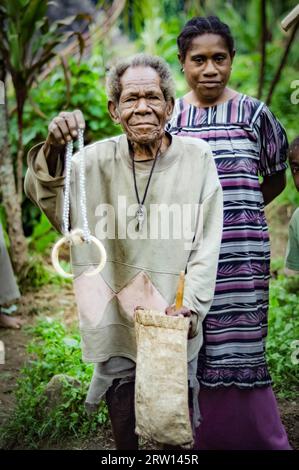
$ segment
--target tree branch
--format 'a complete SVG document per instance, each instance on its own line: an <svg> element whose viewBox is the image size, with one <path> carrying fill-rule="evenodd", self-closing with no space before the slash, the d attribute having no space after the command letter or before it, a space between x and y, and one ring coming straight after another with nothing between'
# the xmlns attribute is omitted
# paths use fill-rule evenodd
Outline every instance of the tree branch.
<svg viewBox="0 0 299 470"><path fill-rule="evenodd" d="M280 63L273 79L271 83L269 91L266 100L266 105L270 105L272 98L274 90L279 81L281 73L286 63L289 52L292 44L294 40L299 26L299 22L296 22L298 23L294 26L286 44L285 50Z"/></svg>

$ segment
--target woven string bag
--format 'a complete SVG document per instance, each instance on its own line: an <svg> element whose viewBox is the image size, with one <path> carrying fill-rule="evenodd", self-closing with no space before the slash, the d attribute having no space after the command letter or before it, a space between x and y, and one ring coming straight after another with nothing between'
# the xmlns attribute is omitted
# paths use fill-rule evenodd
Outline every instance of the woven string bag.
<svg viewBox="0 0 299 470"><path fill-rule="evenodd" d="M187 349L187 341L189 325L189 319L179 316L169 316L153 310L138 308L135 312L135 321L137 345L137 353L135 395L136 434L163 444L167 444L184 448L191 448L193 444L193 438L188 403Z"/></svg>

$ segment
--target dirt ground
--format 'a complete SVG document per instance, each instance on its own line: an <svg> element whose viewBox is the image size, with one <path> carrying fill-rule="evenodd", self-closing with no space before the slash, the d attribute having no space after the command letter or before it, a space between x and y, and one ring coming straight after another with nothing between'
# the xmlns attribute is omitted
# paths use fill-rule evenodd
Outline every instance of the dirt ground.
<svg viewBox="0 0 299 470"><path fill-rule="evenodd" d="M0 329L0 339L5 343L6 357L6 361L5 365L0 365L0 425L7 420L15 405L15 400L14 393L16 386L16 381L19 376L19 372L27 358L26 347L31 338L24 330L16 330ZM71 285L63 288L54 286L46 286L37 292L25 294L22 299L19 307L19 311L27 324L34 323L39 315L43 316L48 315L54 316L63 313L63 317L66 324L72 323L76 317L76 310L74 298ZM66 440L58 445L49 445L46 443L41 443L41 449L79 449L92 450L113 449L114 447L110 426L109 425L99 429L97 434L91 438L87 439L78 439ZM279 400L279 406L283 422L287 430L291 444L294 448L299 450L299 400L293 401L283 400ZM147 446L145 442L142 447L149 448L152 445ZM55 311L53 311L53 306L56 306Z"/></svg>

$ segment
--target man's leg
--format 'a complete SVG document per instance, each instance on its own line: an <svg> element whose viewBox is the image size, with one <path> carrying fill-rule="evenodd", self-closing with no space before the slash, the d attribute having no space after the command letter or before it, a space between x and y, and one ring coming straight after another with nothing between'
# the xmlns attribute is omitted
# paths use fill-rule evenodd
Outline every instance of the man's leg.
<svg viewBox="0 0 299 470"><path fill-rule="evenodd" d="M119 386L119 379L114 380L113 384L108 390L106 394L106 399L114 437L117 450L134 450L138 449L138 437L135 433L135 420L134 397L134 391L135 383L133 382L125 383Z"/></svg>

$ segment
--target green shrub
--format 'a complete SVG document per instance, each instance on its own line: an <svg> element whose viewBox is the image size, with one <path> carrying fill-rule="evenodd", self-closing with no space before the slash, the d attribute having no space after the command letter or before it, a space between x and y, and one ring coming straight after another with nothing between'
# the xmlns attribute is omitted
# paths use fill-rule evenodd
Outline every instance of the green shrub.
<svg viewBox="0 0 299 470"><path fill-rule="evenodd" d="M33 251L39 253L45 253L49 248L53 246L59 236L57 232L56 233L51 224L44 213L41 213L40 221L36 224L34 226L31 236L27 238L29 244L29 248Z"/></svg>
<svg viewBox="0 0 299 470"><path fill-rule="evenodd" d="M48 124L59 112L64 110L71 111L78 108L82 110L86 121L86 134L85 139L86 143L119 134L121 129L113 124L107 109L107 100L105 88L105 72L102 65L93 58L79 64L74 59L70 58L68 64L68 72L70 76L69 83L69 100L67 97L67 87L64 73L62 67L58 67L46 78L38 83L36 87L31 89L30 94L30 98L31 102L26 102L24 113L24 140L25 150L29 150L34 145L44 140L48 132ZM14 113L10 120L10 137L14 153L16 153L17 145L17 133L16 114Z"/></svg>
<svg viewBox="0 0 299 470"><path fill-rule="evenodd" d="M47 318L39 320L35 326L29 329L34 338L27 348L31 358L20 373L16 395L17 403L16 408L5 427L1 431L2 439L4 447L21 444L25 447L37 448L41 440L56 441L64 437L82 436L94 431L98 425L106 423L107 419L107 412L106 405L102 402L97 413L91 416L85 412L84 403L88 387L92 375L93 365L82 363L79 333L73 329L69 331L58 321ZM80 387L75 387L66 382L63 387L64 402L48 412L46 406L45 387L52 377L57 374L64 374L76 378L80 383Z"/></svg>
<svg viewBox="0 0 299 470"><path fill-rule="evenodd" d="M299 206L299 193L296 188L290 171L288 167L287 173L286 171L287 179L287 183L286 187L282 193L275 200L275 204L279 205L284 205L284 204L293 206L294 209Z"/></svg>
<svg viewBox="0 0 299 470"><path fill-rule="evenodd" d="M267 358L274 384L274 387L280 397L289 398L294 398L298 395L299 379L299 370L298 366L292 358L295 342L299 340L299 304L298 300L299 284L299 276L292 278L287 278L279 275L277 279L271 281L270 296L269 323L269 330L267 342Z"/></svg>
<svg viewBox="0 0 299 470"><path fill-rule="evenodd" d="M70 279L64 278L57 274L53 268L47 264L43 258L38 254L34 254L30 253L27 265L18 276L18 282L20 287L23 294L29 291L33 291L40 288L45 285L52 284L60 286L65 284L69 284L73 281ZM66 271L70 271L70 263L63 260L62 259L60 263Z"/></svg>

